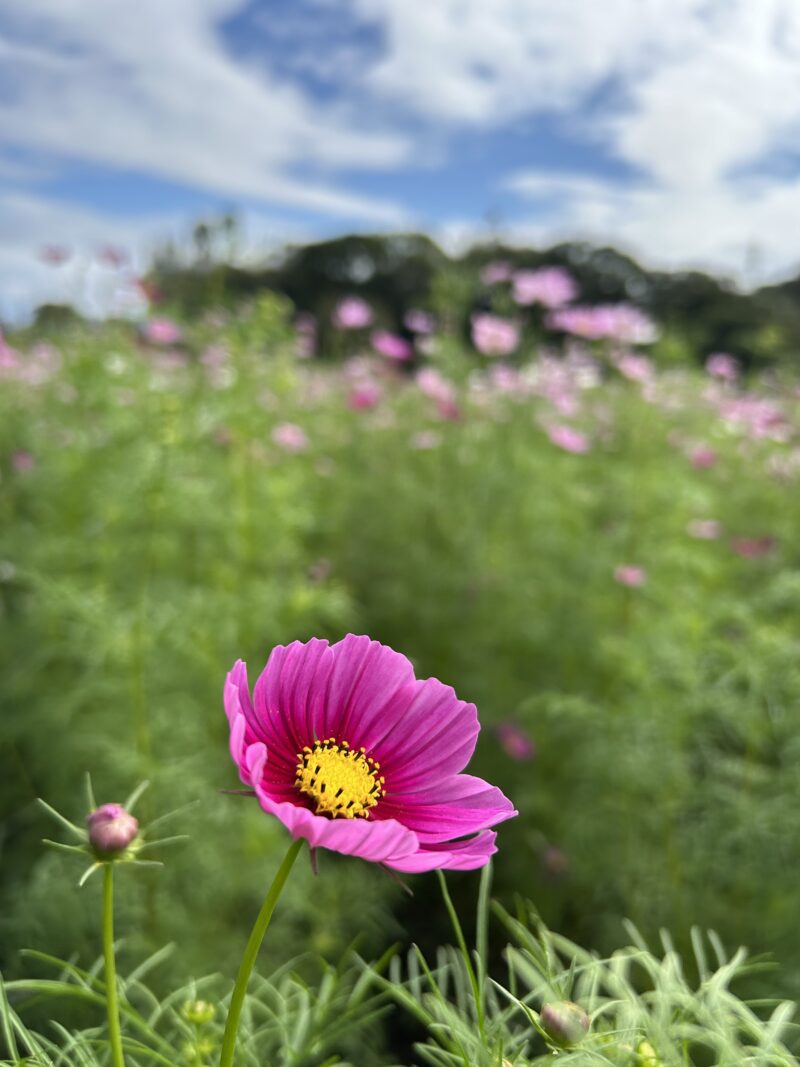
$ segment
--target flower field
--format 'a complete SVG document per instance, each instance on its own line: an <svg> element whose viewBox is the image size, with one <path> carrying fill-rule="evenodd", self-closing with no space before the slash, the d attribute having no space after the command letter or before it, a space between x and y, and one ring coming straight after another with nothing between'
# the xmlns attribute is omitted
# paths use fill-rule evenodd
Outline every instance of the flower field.
<svg viewBox="0 0 800 1067"><path fill-rule="evenodd" d="M98 879L79 891L72 857L41 850L40 838L54 836L37 796L83 824L82 775L90 771L98 799L114 803L148 779L137 813L143 825L172 810L166 833L190 837L164 851L164 870L126 871L116 890L122 969L171 940L179 947L151 978L157 992L213 971L233 975L246 933L286 847L286 831L243 788L229 754L222 692L226 673L239 657L260 670L273 646L364 633L409 657L417 678L435 677L477 707L482 729L469 771L500 788L520 814L498 827L492 891L502 905L520 982L539 989L556 981L515 909L524 897L559 936L551 947L561 960L626 944L625 919L651 949L665 927L679 953L697 958L695 926L778 961L777 971L748 976L751 990L771 996L800 996L800 934L797 922L800 722L800 379L778 370L749 374L728 354L667 351L656 324L632 305L583 306L562 272L555 269L487 279L490 285L512 284L518 314L482 309L462 328L418 308L403 330L379 321L355 293L334 309L332 350L315 352L315 327L277 296L180 324L155 314L143 328L120 322L70 325L57 336L11 335L0 347L0 627L2 655L0 966L13 985L40 967L19 951L28 947L88 966L97 955ZM453 935L432 874L401 874L413 897L379 865L331 851L295 868L269 942L270 968L307 951L335 962L353 943L365 959L413 939L428 954ZM604 972L566 997L607 1018L621 975ZM371 1017L364 1022L377 1063L399 1063L406 1031L391 1039ZM672 1064L668 1034L659 1053L629 1040L624 1056L573 1062ZM456 911L472 915L479 875L448 875ZM411 959L380 980L411 997L423 971ZM430 1018L466 979L455 956L435 976L447 986ZM487 1064L534 1062L532 1050L516 1038ZM322 1052L310 1045L278 1063L322 1064ZM690 1062L744 1062L720 1036L714 1057ZM463 1054L426 1063L484 1063L464 1039ZM639 1027L647 1011L640 1005L614 1027ZM717 1020L739 1011L731 998L709 1010ZM302 996L284 975L284 1004ZM203 1049L186 1063L217 1062ZM306 765L298 773L318 800Z"/></svg>

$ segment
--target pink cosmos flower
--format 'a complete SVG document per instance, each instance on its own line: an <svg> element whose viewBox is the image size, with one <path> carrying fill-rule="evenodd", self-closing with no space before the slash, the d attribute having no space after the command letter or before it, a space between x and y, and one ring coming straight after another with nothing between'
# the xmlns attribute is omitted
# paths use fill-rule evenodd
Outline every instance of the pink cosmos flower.
<svg viewBox="0 0 800 1067"><path fill-rule="evenodd" d="M487 312L472 315L471 325L472 339L478 351L487 356L503 356L508 355L515 350L519 342L519 329L513 322Z"/></svg>
<svg viewBox="0 0 800 1067"><path fill-rule="evenodd" d="M536 270L518 271L513 276L512 299L519 305L527 306L533 304L539 304L548 308L559 308L573 300L578 294L576 283L568 271L560 267L546 267Z"/></svg>
<svg viewBox="0 0 800 1067"><path fill-rule="evenodd" d="M642 567L634 565L618 565L614 571L614 579L620 584L625 586L634 588L643 586L646 582L647 578L646 571Z"/></svg>
<svg viewBox="0 0 800 1067"><path fill-rule="evenodd" d="M561 449L574 454L584 454L590 451L591 447L589 439L579 431L564 424L550 427L547 432L551 442Z"/></svg>
<svg viewBox="0 0 800 1067"><path fill-rule="evenodd" d="M271 436L274 443L285 451L291 453L298 453L306 450L309 443L305 431L298 425L288 422L284 422L277 425L273 430Z"/></svg>
<svg viewBox="0 0 800 1067"><path fill-rule="evenodd" d="M51 266L58 267L70 259L72 252L67 246L47 245L41 248L39 252L39 258L45 263Z"/></svg>
<svg viewBox="0 0 800 1067"><path fill-rule="evenodd" d="M731 542L731 548L735 553L743 558L750 559L754 559L762 557L771 553L777 547L777 542L775 538L770 536L764 536L756 538L734 538Z"/></svg>
<svg viewBox="0 0 800 1067"><path fill-rule="evenodd" d="M13 470L19 473L27 473L33 470L36 465L36 460L32 453L26 450L17 450L12 453L11 458L11 465Z"/></svg>
<svg viewBox="0 0 800 1067"><path fill-rule="evenodd" d="M178 343L182 338L181 329L168 318L158 318L146 323L142 328L142 335L149 344L168 346Z"/></svg>
<svg viewBox="0 0 800 1067"><path fill-rule="evenodd" d="M230 727L230 751L244 783L253 789L261 807L284 823L294 839L305 838L312 848L323 847L412 873L441 868L469 870L484 866L496 849L492 826L518 814L501 791L477 777L460 773L473 753L479 728L475 706L458 699L452 689L435 679L416 680L411 663L404 656L364 636L349 635L333 646L319 639L275 647L250 697L245 664L238 660L225 681L224 704Z"/></svg>
<svg viewBox="0 0 800 1067"><path fill-rule="evenodd" d="M396 362L403 362L408 360L413 356L414 350L412 344L403 337L385 330L377 330L372 333L370 339L373 349L381 355Z"/></svg>
<svg viewBox="0 0 800 1067"><path fill-rule="evenodd" d="M413 333L423 335L428 335L434 332L435 328L435 320L431 314L422 310L416 309L411 309L405 314L403 322L406 328Z"/></svg>
<svg viewBox="0 0 800 1067"><path fill-rule="evenodd" d="M533 742L526 732L513 722L509 721L498 724L496 728L496 733L502 747L511 758L518 761L527 761L533 759L536 750Z"/></svg>
<svg viewBox="0 0 800 1067"><path fill-rule="evenodd" d="M335 327L342 330L361 329L368 327L373 322L373 314L369 305L363 300L356 296L348 296L341 300L334 309L333 322Z"/></svg>
<svg viewBox="0 0 800 1067"><path fill-rule="evenodd" d="M717 462L718 456L715 450L707 446L701 446L694 447L689 454L689 458L694 469L708 469L714 466Z"/></svg>
<svg viewBox="0 0 800 1067"><path fill-rule="evenodd" d="M486 285L492 285L509 281L512 277L513 273L513 267L508 261L496 261L488 263L483 269L480 276L482 283Z"/></svg>
<svg viewBox="0 0 800 1067"><path fill-rule="evenodd" d="M711 376L724 381L734 381L738 378L739 369L738 364L734 357L726 353L712 353L708 358L705 365L707 371Z"/></svg>
<svg viewBox="0 0 800 1067"><path fill-rule="evenodd" d="M687 528L687 532L692 538L703 540L714 540L718 539L721 533L721 525L717 520L709 519L696 519L689 522Z"/></svg>
<svg viewBox="0 0 800 1067"><path fill-rule="evenodd" d="M348 406L353 410L369 410L377 406L381 399L382 395L382 391L381 387L378 383L370 381L364 381L355 384L348 394Z"/></svg>

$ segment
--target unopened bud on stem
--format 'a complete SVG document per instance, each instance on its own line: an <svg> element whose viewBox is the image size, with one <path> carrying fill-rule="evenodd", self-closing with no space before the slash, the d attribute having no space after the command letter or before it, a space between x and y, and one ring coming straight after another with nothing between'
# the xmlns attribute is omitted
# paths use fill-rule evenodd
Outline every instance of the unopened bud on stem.
<svg viewBox="0 0 800 1067"><path fill-rule="evenodd" d="M590 1022L588 1015L574 1002L562 1001L543 1005L540 1015L540 1024L546 1032L556 1043L564 1045L571 1045L580 1041L589 1030Z"/></svg>
<svg viewBox="0 0 800 1067"><path fill-rule="evenodd" d="M110 858L127 849L136 838L139 828L138 820L119 804L111 803L102 805L90 813L87 818L89 841L96 854L102 858Z"/></svg>

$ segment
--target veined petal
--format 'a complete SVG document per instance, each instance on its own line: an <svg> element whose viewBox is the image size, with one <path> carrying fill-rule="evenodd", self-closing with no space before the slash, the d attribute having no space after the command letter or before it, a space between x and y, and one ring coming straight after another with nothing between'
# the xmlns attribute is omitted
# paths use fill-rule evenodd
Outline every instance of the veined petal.
<svg viewBox="0 0 800 1067"><path fill-rule="evenodd" d="M473 870L485 866L497 849L495 845L496 834L492 831L486 831L468 840L436 845L424 845L415 853L405 856L395 856L383 861L386 866L405 873L421 873L436 869Z"/></svg>
<svg viewBox="0 0 800 1067"><path fill-rule="evenodd" d="M287 828L294 839L305 838L312 847L322 847L348 855L354 855L373 862L385 862L389 857L401 859L414 853L419 849L419 840L413 832L395 820L376 821L365 819L332 819L316 815L307 808L288 802L275 801L260 786L253 784L261 807L278 818Z"/></svg>
<svg viewBox="0 0 800 1067"><path fill-rule="evenodd" d="M407 794L390 792L382 800L375 817L397 819L414 831L422 843L445 842L484 830L518 814L511 803L500 790L475 776L459 774L422 790Z"/></svg>

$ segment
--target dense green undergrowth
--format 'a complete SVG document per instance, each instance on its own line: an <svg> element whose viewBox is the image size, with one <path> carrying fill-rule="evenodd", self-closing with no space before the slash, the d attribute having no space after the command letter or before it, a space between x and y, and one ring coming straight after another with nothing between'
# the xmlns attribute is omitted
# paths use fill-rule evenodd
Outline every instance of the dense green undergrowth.
<svg viewBox="0 0 800 1067"><path fill-rule="evenodd" d="M529 371L501 374L444 337L429 359L454 389L444 407L406 371L368 361L332 371L298 361L279 308L265 303L225 323L198 322L177 354L146 347L120 326L65 333L43 381L3 380L0 395L0 641L2 668L0 939L3 969L12 980L24 971L17 950L29 946L86 964L96 950L92 926L97 887L65 893L68 861L38 849L47 828L33 800L42 795L77 820L84 814L74 781L91 768L100 800L116 800L143 776L153 781L144 812L176 808L175 829L193 837L164 870L127 878L118 901L138 953L175 938L182 951L162 969L164 986L213 970L231 974L240 945L243 915L256 911L284 833L250 799L220 793L239 785L229 761L220 693L226 670L241 655L255 678L274 643L363 631L410 655L420 676L437 675L478 706L483 724L475 770L502 786L522 815L501 831L495 890L507 904L516 890L535 900L547 923L604 954L618 944L625 915L650 939L663 924L680 934L694 924L717 929L723 941L773 953L783 966L771 986L792 995L800 988L800 943L796 915L800 795L798 737L800 569L796 381L715 382L699 372L655 369L645 383L620 374L609 351L554 362L531 350ZM357 937L368 956L408 925L425 947L443 939L418 878L410 901L380 869L325 854L320 877L298 870L271 952L286 961L302 946L333 958ZM565 424L583 437L569 450L554 441ZM361 406L354 394L367 380L380 399ZM471 882L466 876L452 882L457 900Z"/></svg>

